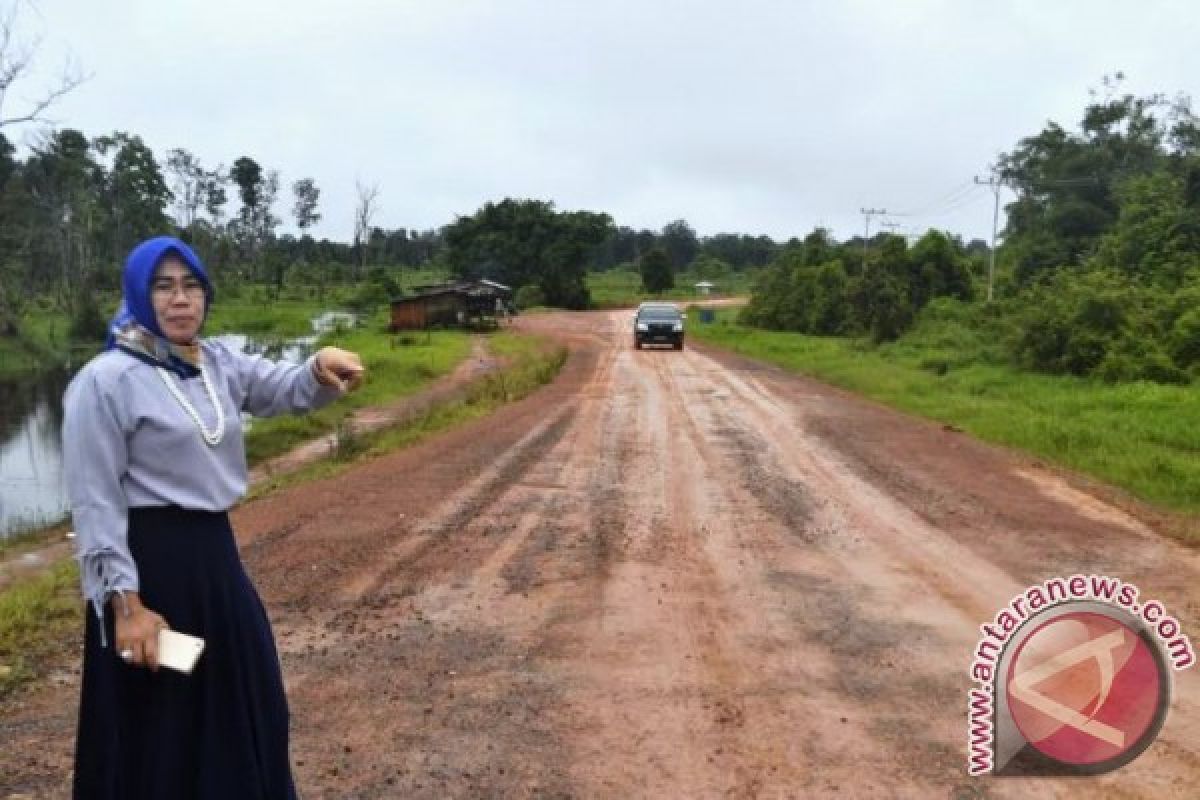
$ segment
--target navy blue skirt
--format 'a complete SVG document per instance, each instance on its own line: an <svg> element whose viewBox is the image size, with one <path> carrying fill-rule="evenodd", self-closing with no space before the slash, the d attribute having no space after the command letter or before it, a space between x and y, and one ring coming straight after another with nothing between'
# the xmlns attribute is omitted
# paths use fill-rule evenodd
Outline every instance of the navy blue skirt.
<svg viewBox="0 0 1200 800"><path fill-rule="evenodd" d="M106 610L107 647L102 647L98 619L88 608L74 780L75 800L294 800L296 795L290 771L288 744L288 712L279 662L266 612L241 563L227 514L166 507L129 510L129 544L139 572L140 593L144 606L160 614L176 630L202 637L207 645L191 676L161 668L156 672L124 664L116 653L112 609Z"/></svg>

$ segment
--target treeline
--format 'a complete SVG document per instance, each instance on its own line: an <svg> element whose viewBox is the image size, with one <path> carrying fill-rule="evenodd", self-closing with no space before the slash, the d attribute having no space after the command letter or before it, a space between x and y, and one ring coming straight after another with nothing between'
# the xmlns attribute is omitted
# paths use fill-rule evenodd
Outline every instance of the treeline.
<svg viewBox="0 0 1200 800"><path fill-rule="evenodd" d="M1119 93L1121 76L1105 81L1106 95L1087 105L1077 130L1069 132L1053 122L1000 159L999 175L1017 196L1007 208L1009 216L1003 253L1011 272L1012 312L1020 322L1013 350L1024 365L1043 371L1099 376L1111 381L1138 379L1184 383L1200 372L1200 124L1186 97L1140 96Z"/></svg>
<svg viewBox="0 0 1200 800"><path fill-rule="evenodd" d="M654 292L670 286L674 273L688 269L704 277L718 278L724 274L759 267L769 262L781 248L768 237L726 233L702 238L684 219L669 223L659 232L615 226L609 214L586 211L557 211L549 201L508 199L486 204L473 215L459 218L441 230L445 247L444 264L459 277L490 278L520 290L519 305L547 305L576 309L589 308L591 301L585 280L587 270L602 271L618 267L637 269L645 258L661 258L664 281L646 287Z"/></svg>
<svg viewBox="0 0 1200 800"><path fill-rule="evenodd" d="M1022 141L997 163L996 176L1012 193L1003 243L998 249L995 302L986 305L984 254L973 254L952 236L930 232L910 248L898 237L875 237L863 258L860 241L851 246L833 244L823 232L812 234L800 248L787 247L765 272L743 319L754 325L823 334L868 334L876 340L895 339L907 331L930 298L945 296L980 304L975 317L1003 335L1006 353L1014 363L1036 371L1098 377L1109 381L1144 380L1185 384L1200 373L1200 125L1187 99L1121 94L1119 73L1086 107L1077 131L1053 123Z"/></svg>
<svg viewBox="0 0 1200 800"><path fill-rule="evenodd" d="M280 174L245 156L228 166L205 167L190 151L173 149L162 162L138 135L121 132L90 138L75 129L47 132L33 144L27 157L20 160L10 140L0 132L0 335L15 335L28 303L49 297L76 316L76 334L95 337L99 314L95 307L97 290L116 290L124 257L136 242L153 235L174 232L197 247L223 286L249 280L280 285L292 274L318 284L361 279L365 265L424 265L436 257L441 248L440 232L361 226L350 244L311 237L306 231L320 221L320 190L310 177L292 182L288 199L281 196ZM300 235L278 234L277 206L288 202ZM369 222L372 208L360 217Z"/></svg>
<svg viewBox="0 0 1200 800"><path fill-rule="evenodd" d="M718 269L737 272L764 266L777 256L782 246L767 236L732 233L723 233L702 237L683 219L666 224L660 231L638 230L624 226L613 229L603 242L590 253L589 267L600 272L621 265L637 264L650 250L661 249L666 255L675 273L690 268L698 258L716 263Z"/></svg>
<svg viewBox="0 0 1200 800"><path fill-rule="evenodd" d="M9 140L0 132L0 335L14 335L31 301L49 298L75 315L77 336L97 336L103 322L96 306L97 291L117 289L123 257L137 241L171 231L195 245L225 288L250 281L279 287L294 281L322 287L347 282L371 284L367 295L378 303L399 290L381 267L423 267L498 280L518 288L529 285L543 301L570 308L587 307L589 300L582 276L586 269L604 270L623 265L632 267L646 253L661 248L676 272L696 264L713 276L766 265L781 249L769 237L727 233L701 238L683 219L656 231L617 227L607 215L588 211L560 212L544 201L506 199L436 230L387 229L371 223L377 211L377 187L359 187L353 236L349 242L314 238L309 232L321 220L320 189L311 178L298 178L285 187L278 172L245 155L229 165L206 165L190 151L176 147L159 158L138 135L122 132L90 138L78 130L65 129L44 133L22 160ZM299 234L281 233L280 206L285 206Z"/></svg>
<svg viewBox="0 0 1200 800"><path fill-rule="evenodd" d="M752 298L740 316L745 323L761 327L823 335L869 335L875 342L896 339L912 325L917 313L935 297L950 296L967 302L975 293L967 254L960 239L931 230L910 248L905 238L887 234L876 237L865 255L861 240L838 244L825 229L817 229L801 242L788 245L779 256L758 278Z"/></svg>

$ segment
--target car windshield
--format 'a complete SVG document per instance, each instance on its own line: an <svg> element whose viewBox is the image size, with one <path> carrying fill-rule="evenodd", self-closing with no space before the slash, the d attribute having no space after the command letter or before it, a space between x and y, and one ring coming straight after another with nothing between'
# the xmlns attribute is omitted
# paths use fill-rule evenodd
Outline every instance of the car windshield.
<svg viewBox="0 0 1200 800"><path fill-rule="evenodd" d="M678 321L680 318L680 312L672 308L650 308L639 311L639 318L643 320L652 321Z"/></svg>

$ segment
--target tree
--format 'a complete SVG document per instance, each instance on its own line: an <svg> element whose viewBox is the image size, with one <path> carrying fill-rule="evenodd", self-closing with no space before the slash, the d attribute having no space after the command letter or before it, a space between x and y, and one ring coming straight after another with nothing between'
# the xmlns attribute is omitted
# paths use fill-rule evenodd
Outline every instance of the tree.
<svg viewBox="0 0 1200 800"><path fill-rule="evenodd" d="M695 232L686 221L681 219L667 224L662 231L659 244L665 251L674 270L679 271L686 270L699 251L699 242Z"/></svg>
<svg viewBox="0 0 1200 800"><path fill-rule="evenodd" d="M17 27L19 4L14 2L5 9L0 9L0 129L26 123L46 121L44 115L52 106L82 83L86 79L77 66L67 63L57 81L18 110L5 115L5 103L11 90L28 77L33 69L37 46L22 42Z"/></svg>
<svg viewBox="0 0 1200 800"><path fill-rule="evenodd" d="M99 200L105 178L103 167L93 158L89 141L80 131L65 129L45 135L33 145L33 151L22 172L30 202L27 241L30 271L35 274L59 274L63 301L69 301L70 290L84 285L84 276L90 267L96 231L106 226L101 216L107 212Z"/></svg>
<svg viewBox="0 0 1200 800"><path fill-rule="evenodd" d="M250 157L240 157L234 163L230 170L230 179L238 188L243 208L256 209L260 202L260 194L263 183L262 167Z"/></svg>
<svg viewBox="0 0 1200 800"><path fill-rule="evenodd" d="M378 210L378 202L379 188L377 184L366 185L356 180L356 197L354 237L353 244L358 256L358 278L362 275L365 268L372 224L373 219Z"/></svg>
<svg viewBox="0 0 1200 800"><path fill-rule="evenodd" d="M273 170L264 175L262 167L250 157L241 157L235 161L230 171L230 178L238 187L242 205L237 218L231 226L233 237L243 258L257 264L264 248L273 238L275 228L280 220L271 213L279 188L279 173Z"/></svg>
<svg viewBox="0 0 1200 800"><path fill-rule="evenodd" d="M586 267L594 253L610 236L614 228L609 215L583 211L558 213L550 202L507 198L499 203L487 203L471 217L460 217L443 230L447 264L458 276L466 278L490 278L518 289L523 286L538 285L547 304L569 308L585 308L591 303L585 280Z"/></svg>
<svg viewBox="0 0 1200 800"><path fill-rule="evenodd" d="M167 160L167 169L172 178L171 189L175 204L177 225L185 231L191 228L199 210L203 206L205 198L205 181L207 174L193 154L181 148L168 151Z"/></svg>
<svg viewBox="0 0 1200 800"><path fill-rule="evenodd" d="M808 266L814 266L827 263L837 257L837 244L828 228L817 227L804 238L802 245L803 249L803 263Z"/></svg>
<svg viewBox="0 0 1200 800"><path fill-rule="evenodd" d="M1164 168L1179 170L1200 153L1200 126L1185 97L1169 101L1161 95L1142 97L1120 92L1123 74L1104 78L1105 97L1092 92L1093 101L1086 106L1078 131L1072 133L1053 121L1036 135L1022 139L1011 153L1002 156L998 164L999 175L1018 197L1009 205L1005 247L1015 265L1015 277L1021 286L1041 279L1046 271L1081 264L1095 253L1102 236L1112 229L1120 213L1120 186L1130 179Z"/></svg>
<svg viewBox="0 0 1200 800"><path fill-rule="evenodd" d="M547 248L538 283L549 302L571 309L583 309L591 306L590 294L585 281L586 267L590 256L609 236L613 229L612 220L608 215L584 211L558 213L555 223L558 233L555 241Z"/></svg>
<svg viewBox="0 0 1200 800"><path fill-rule="evenodd" d="M295 199L293 210L297 226L303 235L308 228L320 221L321 215L317 210L320 191L312 178L304 178L294 182L292 187Z"/></svg>
<svg viewBox="0 0 1200 800"><path fill-rule="evenodd" d="M640 271L644 288L648 291L657 294L674 287L674 275L670 258L664 248L654 248L643 256L640 263Z"/></svg>
<svg viewBox="0 0 1200 800"><path fill-rule="evenodd" d="M261 249L273 240L275 228L280 224L280 219L272 214L272 210L277 197L280 185L280 177L277 170L270 170L262 184L259 208L253 220L253 229L257 246Z"/></svg>
<svg viewBox="0 0 1200 800"><path fill-rule="evenodd" d="M213 170L204 173L201 179L201 190L204 208L214 226L219 226L223 217L223 209L228 200L228 196L225 187L229 180L222 166L219 166Z"/></svg>
<svg viewBox="0 0 1200 800"><path fill-rule="evenodd" d="M902 237L888 235L881 248L878 261L848 289L849 298L857 317L859 329L868 332L874 342L892 341L903 334L911 325L914 320L914 312L910 299L911 289L904 277L907 271L906 242Z"/></svg>
<svg viewBox="0 0 1200 800"><path fill-rule="evenodd" d="M169 227L165 211L171 196L164 177L152 151L139 136L121 132L116 132L108 136L98 137L94 142L95 151L102 157L114 151L112 164L102 185L102 200L109 213L109 227L106 233L108 251L114 263L120 263L128 251L139 241L164 232Z"/></svg>
<svg viewBox="0 0 1200 800"><path fill-rule="evenodd" d="M718 259L727 263L735 270L742 270L748 267L761 267L770 262L778 252L779 246L767 236L756 237L742 234L722 233L702 239L700 246L701 253Z"/></svg>
<svg viewBox="0 0 1200 800"><path fill-rule="evenodd" d="M1117 190L1120 207L1117 221L1100 242L1096 258L1097 265L1110 266L1145 283L1156 283L1173 289L1185 283L1189 275L1200 266L1200 197L1189 196L1188 181L1200 167L1189 167L1182 176L1164 168L1151 174L1136 176L1125 181Z"/></svg>
<svg viewBox="0 0 1200 800"><path fill-rule="evenodd" d="M935 297L949 296L964 300L971 299L973 292L970 273L967 267L964 255L952 239L939 231L930 230L919 240L907 254L909 286L909 299L914 309L919 310Z"/></svg>

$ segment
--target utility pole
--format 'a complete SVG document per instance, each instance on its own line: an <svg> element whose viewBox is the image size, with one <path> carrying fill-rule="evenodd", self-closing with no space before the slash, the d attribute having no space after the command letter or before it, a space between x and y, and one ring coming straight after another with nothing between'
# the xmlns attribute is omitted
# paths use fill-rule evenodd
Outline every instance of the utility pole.
<svg viewBox="0 0 1200 800"><path fill-rule="evenodd" d="M1000 190L1005 183L994 175L987 180L983 180L977 176L973 179L976 185L988 186L992 190L994 198L993 224L990 250L986 301L990 304L993 300L994 275L996 251L996 241L998 221L998 213Z"/></svg>
<svg viewBox="0 0 1200 800"><path fill-rule="evenodd" d="M863 252L862 274L865 275L867 270L867 258L869 235L869 227L871 216L881 216L889 213L884 209L873 209L861 208L860 211L864 216L864 229Z"/></svg>

